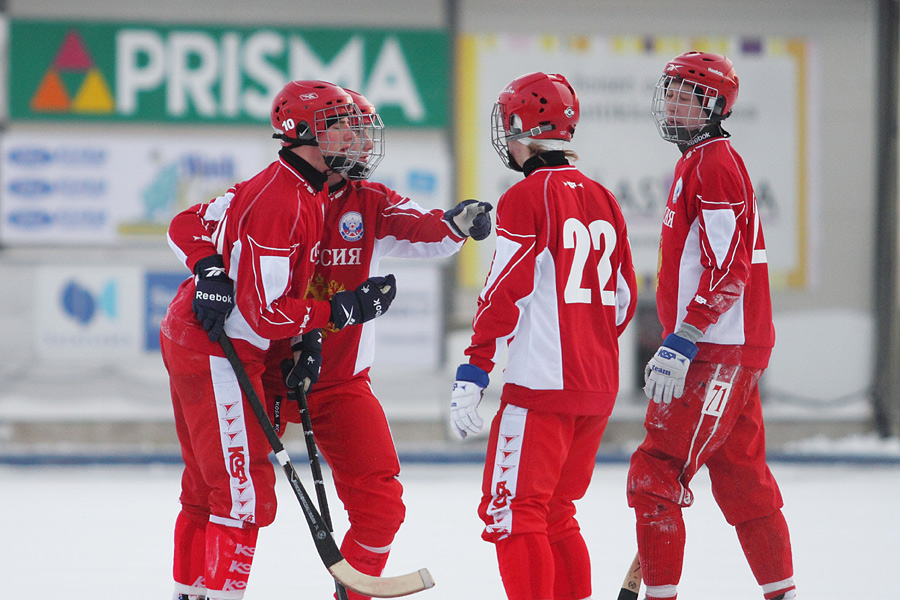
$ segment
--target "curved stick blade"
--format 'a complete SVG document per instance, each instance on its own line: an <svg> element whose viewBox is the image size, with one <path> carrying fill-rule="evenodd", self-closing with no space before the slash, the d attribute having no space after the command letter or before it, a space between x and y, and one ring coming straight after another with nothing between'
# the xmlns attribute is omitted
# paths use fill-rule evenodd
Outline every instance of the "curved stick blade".
<svg viewBox="0 0 900 600"><path fill-rule="evenodd" d="M333 576L344 586L360 594L378 598L391 598L409 595L434 587L435 583L427 567L404 575L389 577L376 577L364 574L355 569L344 559L328 567Z"/></svg>

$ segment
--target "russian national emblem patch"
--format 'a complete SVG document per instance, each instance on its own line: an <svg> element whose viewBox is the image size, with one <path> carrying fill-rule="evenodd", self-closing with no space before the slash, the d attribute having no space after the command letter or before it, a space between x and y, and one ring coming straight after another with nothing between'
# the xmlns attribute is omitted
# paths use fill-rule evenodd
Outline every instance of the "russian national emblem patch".
<svg viewBox="0 0 900 600"><path fill-rule="evenodd" d="M339 230L341 235L346 241L353 242L359 241L363 237L364 231L362 216L359 212L352 211L344 214L341 218L339 224Z"/></svg>

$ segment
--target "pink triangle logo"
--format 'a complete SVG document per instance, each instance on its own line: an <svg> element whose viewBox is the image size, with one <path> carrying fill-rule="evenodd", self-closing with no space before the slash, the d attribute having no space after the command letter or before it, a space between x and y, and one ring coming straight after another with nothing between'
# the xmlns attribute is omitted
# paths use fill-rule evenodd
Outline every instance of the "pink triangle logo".
<svg viewBox="0 0 900 600"><path fill-rule="evenodd" d="M87 50L79 33L74 30L70 30L67 34L58 52L54 61L54 67L62 71L86 71L94 66L94 62Z"/></svg>

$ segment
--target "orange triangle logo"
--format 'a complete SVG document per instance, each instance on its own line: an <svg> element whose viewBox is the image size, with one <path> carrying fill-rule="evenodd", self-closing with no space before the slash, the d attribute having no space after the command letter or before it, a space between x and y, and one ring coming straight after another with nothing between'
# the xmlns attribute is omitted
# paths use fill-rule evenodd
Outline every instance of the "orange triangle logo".
<svg viewBox="0 0 900 600"><path fill-rule="evenodd" d="M63 112L69 110L69 96L61 79L58 72L52 68L47 71L42 79L36 92L31 101L31 109L36 112Z"/></svg>
<svg viewBox="0 0 900 600"><path fill-rule="evenodd" d="M73 112L84 113L112 113L114 109L114 102L106 83L98 69L92 68L88 73L77 94L72 103L71 108Z"/></svg>

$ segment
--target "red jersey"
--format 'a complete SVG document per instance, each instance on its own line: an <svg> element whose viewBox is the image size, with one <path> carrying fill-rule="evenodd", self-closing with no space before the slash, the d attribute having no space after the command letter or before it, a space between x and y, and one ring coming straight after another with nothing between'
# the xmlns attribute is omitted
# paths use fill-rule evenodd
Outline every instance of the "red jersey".
<svg viewBox="0 0 900 600"><path fill-rule="evenodd" d="M321 233L315 272L309 284L308 296L319 301L329 301L335 292L354 289L368 278L379 274L379 262L382 257L428 258L450 256L460 249L465 239L457 236L443 218L444 211L437 209L426 211L414 202L379 183L360 180L347 183L328 196L325 204L324 227ZM336 331L331 325L319 323L315 326L324 328L322 369L316 389L321 390L336 382L343 381L366 372L374 359L374 321ZM169 228L169 244L190 270L198 260L217 252L210 238L210 232L216 225L221 213L215 207L221 198L209 204L191 208L176 216Z"/></svg>
<svg viewBox="0 0 900 600"><path fill-rule="evenodd" d="M235 308L226 320L225 331L231 339L248 341L247 347L258 349L257 357L262 357L273 340L288 338L327 324L330 319L330 306L328 302L306 299L305 293L314 269L323 223L323 205L327 197L281 157L251 179L236 185L225 194L212 202L185 211L196 225L190 227L189 239L196 235L200 239L184 245L173 244L172 235L185 220L177 218L170 227L170 243L191 270L197 260L209 255L214 244L235 287ZM212 355L224 355L218 345L210 340L191 310L195 287L193 277L181 285L161 325L161 332L176 343ZM200 244L206 247L205 255L200 251Z"/></svg>
<svg viewBox="0 0 900 600"><path fill-rule="evenodd" d="M319 299L329 299L334 292L354 289L369 277L379 275L379 262L382 257L415 258L433 258L449 256L459 251L465 239L454 234L448 223L443 219L444 211L437 209L426 211L414 202L380 183L361 180L349 182L329 196L318 264L310 288L310 296ZM338 331L332 328L324 330L322 371L316 387L320 389L367 371L374 360L375 320Z"/></svg>
<svg viewBox="0 0 900 600"><path fill-rule="evenodd" d="M719 137L694 146L681 157L676 166L673 184L666 207L661 236L657 297L658 314L666 335L675 331L682 322L695 326L704 333L697 344L699 350L695 360L762 368L766 368L774 342L774 335L765 244L752 184L742 160L725 137Z"/></svg>
<svg viewBox="0 0 900 600"><path fill-rule="evenodd" d="M470 362L490 373L505 343L508 347L508 361L504 376L503 400L520 407L567 414L610 415L619 388L618 337L633 316L636 303L636 282L625 221L615 197L606 189L570 165L541 167L513 186L499 199L496 220L497 244L487 282L479 297L471 342L466 351Z"/></svg>

